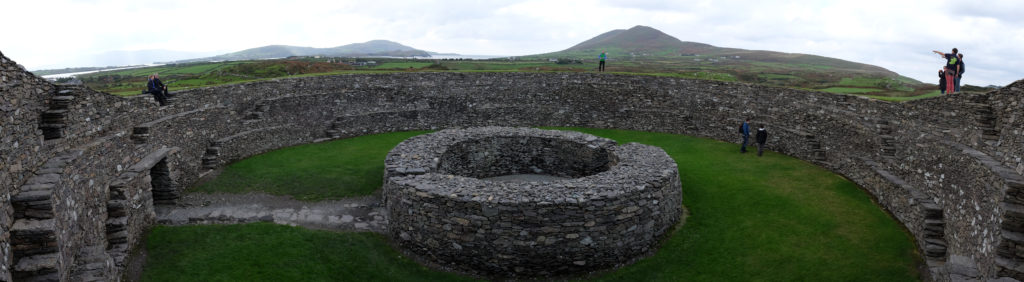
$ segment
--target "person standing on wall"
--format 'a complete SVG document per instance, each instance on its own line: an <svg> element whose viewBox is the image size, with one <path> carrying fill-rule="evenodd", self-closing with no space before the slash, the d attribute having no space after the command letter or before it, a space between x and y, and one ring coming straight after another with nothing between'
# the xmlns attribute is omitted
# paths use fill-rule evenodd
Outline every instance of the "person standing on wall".
<svg viewBox="0 0 1024 282"><path fill-rule="evenodd" d="M739 133L743 134L742 135L742 138L741 153L745 153L747 152L746 147L748 143L750 135L749 118L747 118L742 124L739 129Z"/></svg>
<svg viewBox="0 0 1024 282"><path fill-rule="evenodd" d="M755 139L757 143L758 149L758 156L760 157L762 156L764 147L766 143L768 134L765 128L764 124L761 124L756 134Z"/></svg>
<svg viewBox="0 0 1024 282"><path fill-rule="evenodd" d="M607 58L607 56L606 51L602 51L602 52L599 56L600 61L599 62L599 72L604 72L605 70L605 62Z"/></svg>
<svg viewBox="0 0 1024 282"><path fill-rule="evenodd" d="M955 85L955 80L958 74L957 75L959 64L959 57L957 56L958 52L957 48L953 48L951 53L943 53L939 51L933 51L941 56L946 59L946 64L944 70L946 81L946 93L949 94L956 90Z"/></svg>
<svg viewBox="0 0 1024 282"><path fill-rule="evenodd" d="M939 80L939 84L940 94L946 94L946 84L945 75L943 69L940 69L938 72Z"/></svg>
<svg viewBox="0 0 1024 282"><path fill-rule="evenodd" d="M161 106L165 106L167 102L166 92L167 88L158 78L158 74L154 73L155 74L150 75L148 80L147 85L148 92L154 95L154 97Z"/></svg>
<svg viewBox="0 0 1024 282"><path fill-rule="evenodd" d="M962 53L958 53L958 67L957 76L955 79L955 92L957 93L961 92L961 81L962 75L965 71L965 68L963 60L963 55Z"/></svg>

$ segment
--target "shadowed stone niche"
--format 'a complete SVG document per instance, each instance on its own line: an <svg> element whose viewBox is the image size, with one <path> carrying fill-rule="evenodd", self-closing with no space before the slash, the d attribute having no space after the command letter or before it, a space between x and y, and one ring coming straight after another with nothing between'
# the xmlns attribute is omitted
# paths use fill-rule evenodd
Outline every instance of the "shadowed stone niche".
<svg viewBox="0 0 1024 282"><path fill-rule="evenodd" d="M660 148L634 143L618 146L611 140L577 132L503 127L482 127L478 128L445 130L408 139L394 148L386 158L384 193L389 220L388 233L405 250L442 267L490 277L530 277L578 273L627 264L653 251L659 241L679 220L682 209L680 181L676 163Z"/></svg>

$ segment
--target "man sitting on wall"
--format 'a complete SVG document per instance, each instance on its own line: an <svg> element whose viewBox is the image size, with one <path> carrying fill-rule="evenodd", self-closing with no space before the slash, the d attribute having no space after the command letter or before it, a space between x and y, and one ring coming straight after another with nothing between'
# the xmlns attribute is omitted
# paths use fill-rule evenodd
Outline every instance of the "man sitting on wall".
<svg viewBox="0 0 1024 282"><path fill-rule="evenodd" d="M147 93L151 93L161 106L165 106L167 102L167 86L165 85L159 80L158 76L155 72L154 74L149 76L149 79L147 83Z"/></svg>

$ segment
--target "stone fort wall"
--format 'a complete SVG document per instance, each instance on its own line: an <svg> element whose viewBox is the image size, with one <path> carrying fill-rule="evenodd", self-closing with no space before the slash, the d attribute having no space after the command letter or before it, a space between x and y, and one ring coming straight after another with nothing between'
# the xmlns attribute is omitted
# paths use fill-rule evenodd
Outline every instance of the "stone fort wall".
<svg viewBox="0 0 1024 282"><path fill-rule="evenodd" d="M136 247L143 230L153 223L152 205L172 201L180 191L217 166L255 154L287 146L392 131L495 125L506 126L575 126L667 132L738 142L736 127L745 116L769 126L769 149L814 163L857 182L911 232L928 263L933 279L1024 277L1024 178L1024 131L1024 80L984 95L954 95L904 103L891 103L855 97L747 84L656 77L557 73L423 73L331 76L275 80L181 91L168 107L160 107L148 96L121 98L79 87L53 85L32 75L0 53L0 139L0 262L0 282L32 277L74 281L121 276L129 250Z"/></svg>

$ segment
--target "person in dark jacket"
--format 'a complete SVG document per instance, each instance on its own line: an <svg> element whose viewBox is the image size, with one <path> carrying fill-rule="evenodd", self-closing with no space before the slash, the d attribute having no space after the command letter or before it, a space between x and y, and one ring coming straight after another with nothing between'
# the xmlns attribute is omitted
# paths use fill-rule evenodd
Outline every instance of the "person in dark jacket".
<svg viewBox="0 0 1024 282"><path fill-rule="evenodd" d="M942 94L946 94L946 80L944 72L941 68L938 72L939 80L939 85L940 93Z"/></svg>
<svg viewBox="0 0 1024 282"><path fill-rule="evenodd" d="M746 147L749 141L750 134L750 130L749 123L750 119L748 117L742 124L739 131L742 135L743 140L742 142L741 149L741 153L745 153L747 152Z"/></svg>
<svg viewBox="0 0 1024 282"><path fill-rule="evenodd" d="M147 84L148 93L151 93L161 106L165 106L167 102L167 98L166 94L167 92L167 87L160 81L157 74L154 74L149 77Z"/></svg>
<svg viewBox="0 0 1024 282"><path fill-rule="evenodd" d="M764 125L762 123L756 133L756 140L758 148L758 157L762 156L763 152L763 149L766 143L767 139L767 135L768 135Z"/></svg>
<svg viewBox="0 0 1024 282"><path fill-rule="evenodd" d="M958 70L957 75L954 82L955 82L955 91L953 91L957 93L961 92L961 80L962 76L965 71L965 68L963 60L963 53L958 53L957 55L959 59L958 62Z"/></svg>

